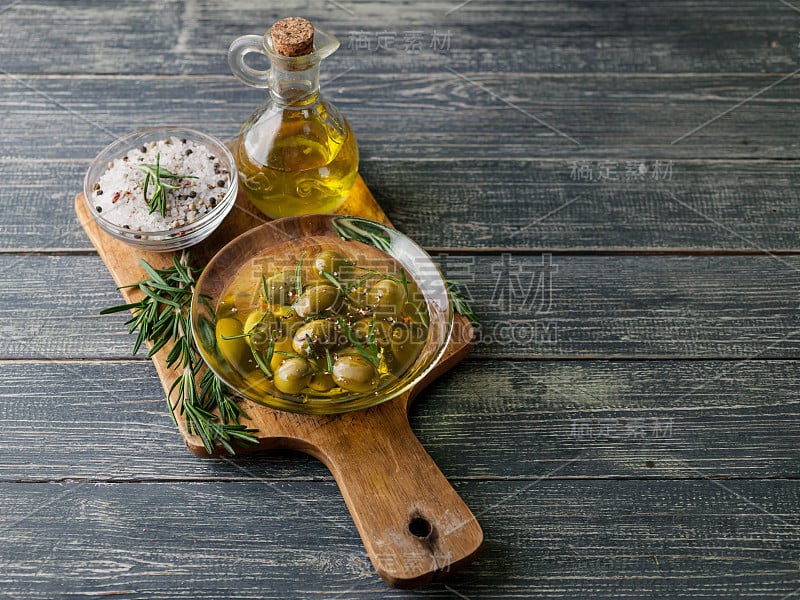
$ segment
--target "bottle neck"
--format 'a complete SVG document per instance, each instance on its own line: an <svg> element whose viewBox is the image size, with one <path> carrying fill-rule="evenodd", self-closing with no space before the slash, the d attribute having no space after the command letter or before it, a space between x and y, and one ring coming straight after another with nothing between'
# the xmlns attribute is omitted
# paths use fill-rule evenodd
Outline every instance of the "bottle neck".
<svg viewBox="0 0 800 600"><path fill-rule="evenodd" d="M270 78L269 91L271 96L276 103L289 106L303 106L314 102L319 97L319 63L305 67L301 70L287 69L282 65L273 65L270 71Z"/></svg>

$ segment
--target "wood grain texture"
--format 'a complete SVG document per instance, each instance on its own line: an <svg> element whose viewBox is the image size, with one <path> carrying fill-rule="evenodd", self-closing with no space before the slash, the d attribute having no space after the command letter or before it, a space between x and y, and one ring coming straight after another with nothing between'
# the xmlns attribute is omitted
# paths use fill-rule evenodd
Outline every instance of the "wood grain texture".
<svg viewBox="0 0 800 600"><path fill-rule="evenodd" d="M707 476L725 479L800 478L797 450L800 440L798 361L791 360L713 361L556 361L519 362L469 359L431 385L411 409L411 427L431 456L449 479L534 481L561 467L554 477L596 479L692 479ZM189 454L171 420L155 370L148 361L0 361L0 433L4 450L0 457L0 481L25 483L73 480L101 483L112 481L241 481L254 478L272 482L332 480L322 464L296 453L271 451L229 460L200 460ZM38 415L48 416L34 425Z"/></svg>
<svg viewBox="0 0 800 600"><path fill-rule="evenodd" d="M785 129L793 131L800 78L795 77L776 84L786 73L675 75L668 77L640 75L555 75L534 73L449 71L444 66L436 72L375 73L329 69L336 84L322 90L348 118L364 159L515 159L584 157L598 159L666 160L686 157L714 159L796 159L800 153L800 142ZM19 75L0 79L0 97L15 97L15 102L3 107L5 156L17 158L92 158L115 137L155 123L191 125L224 139L235 137L241 124L264 101L263 91L246 88L232 76L120 77L109 76L61 77ZM53 143L52 132L65 129L69 142ZM671 143L707 122L697 133L677 143ZM769 87L734 111L728 109Z"/></svg>
<svg viewBox="0 0 800 600"><path fill-rule="evenodd" d="M784 0L542 1L362 1L265 3L257 0L113 0L106 2L41 0L0 5L0 179L0 500L0 595L29 598L120 596L134 598L431 598L442 599L690 598L785 600L798 595L798 376L796 256L769 257L758 249L797 254L797 100L797 70L799 13ZM451 252L438 258L457 278L472 259L468 288L485 322L473 357L429 387L411 412L412 429L482 522L488 540L473 568L417 593L388 589L377 580L333 480L321 462L292 451L273 451L231 460L200 460L187 453L169 417L155 370L143 357L129 358L122 316L100 318L96 311L120 300L113 283L72 216L72 201L90 161L114 136L156 122L191 124L228 139L261 101L263 93L244 88L229 74L224 52L231 40L290 13L305 14L339 35L344 45L324 66L323 88L350 120L360 141L361 172L394 225L427 247ZM511 320L502 305L517 282L497 288L504 252L512 251L508 265L530 270L545 250L556 251L552 314L520 318L518 330L541 333L513 343L488 343L487 331ZM616 161L674 160L672 180L629 183L573 181L570 163ZM425 47L418 53L403 48L403 32L420 30ZM375 49L378 32L398 32L394 51ZM427 48L434 31L451 36L447 52ZM579 147L520 110L574 137ZM679 143L669 143L709 120L709 125Z"/></svg>
<svg viewBox="0 0 800 600"><path fill-rule="evenodd" d="M733 360L800 357L800 315L796 312L799 258L792 256L553 256L549 260L538 253L498 255L434 255L449 277L462 280L482 323L476 330L476 356L513 359L584 358L712 358ZM104 272L104 265L96 256L24 256L0 255L0 358L127 358L133 341L127 334L123 315L100 316L98 311L121 302L113 280ZM52 291L53 281L58 281L57 294Z"/></svg>
<svg viewBox="0 0 800 600"><path fill-rule="evenodd" d="M339 415L292 414L250 401L243 402L242 406L248 417L243 423L254 430L259 445L242 450L285 449L298 450L319 458L329 469L337 482L375 568L383 580L393 587L412 588L428 584L470 564L483 546L483 535L479 523L413 434L407 418L408 405L419 390L412 389L386 402L365 410ZM79 221L119 286L142 279L141 259L158 269L169 266L176 253L153 253L135 249L105 234L95 222L83 195L79 194L74 201ZM194 260L204 266L225 244L265 222L244 194L239 194L233 212L208 239L192 248ZM445 349L433 368L417 386L421 389L460 361L472 348L472 329L466 317L457 315ZM353 214L390 224L360 177L346 200L338 210L338 214ZM181 371L166 362L173 345L168 344L152 358L167 397ZM209 453L177 409L172 409L173 416L189 450L204 457ZM137 289L123 288L121 292L127 303L135 302L144 295ZM404 559L409 554L425 559L411 563Z"/></svg>
<svg viewBox="0 0 800 600"><path fill-rule="evenodd" d="M117 0L100 4L81 0L65 4L52 0L37 3L35 14L22 5L5 10L0 30L7 42L0 51L0 64L13 73L113 74L229 74L224 52L235 37L245 34L262 34L272 22L288 14L302 14L339 36L343 46L333 59L341 66L367 72L428 68L443 56L460 66L487 72L499 71L676 73L681 72L773 72L796 69L796 25L791 7L776 3L767 10L759 2L693 1L632 2L560 1L471 3L460 8L460 1L441 0L409 3L397 9L391 2L351 0L337 4L289 0L278 7L251 0L232 3L211 0L159 1ZM394 33L383 40L391 46L378 48L379 32ZM418 47L406 33L414 30L422 34ZM441 38L437 48L430 48L434 29ZM69 24L54 30L50 23ZM446 47L441 36L450 35ZM42 47L60 51L42 52Z"/></svg>
<svg viewBox="0 0 800 600"><path fill-rule="evenodd" d="M375 585L375 577L332 483L255 482L151 483L94 485L80 484L2 484L4 536L0 548L5 592L13 597L52 598L54 588L64 595L87 596L119 595L124 598L293 598L417 598L421 595ZM485 507L488 545L476 568L425 590L424 596L448 600L461 595L471 598L646 598L671 599L676 597L780 599L798 588L796 490L795 481L723 482L703 481L588 481L546 480L535 484L505 481L460 483L458 489L473 505Z"/></svg>
<svg viewBox="0 0 800 600"><path fill-rule="evenodd" d="M756 252L761 251L800 252L795 220L800 173L795 161L741 161L675 160L671 181L654 181L651 176L640 181L625 181L626 162L616 164L619 182L577 181L572 171L575 158L544 160L454 160L449 162L412 160L384 161L362 160L360 170L384 211L397 228L425 247L471 250L678 252ZM8 199L7 209L0 214L0 252L41 252L86 251L93 248L74 220L72 197L80 188L89 161L77 160L40 161L0 159L0 176L6 183L0 190L0 198ZM597 178L599 162L586 160ZM654 160L645 160L646 168L652 168Z"/></svg>

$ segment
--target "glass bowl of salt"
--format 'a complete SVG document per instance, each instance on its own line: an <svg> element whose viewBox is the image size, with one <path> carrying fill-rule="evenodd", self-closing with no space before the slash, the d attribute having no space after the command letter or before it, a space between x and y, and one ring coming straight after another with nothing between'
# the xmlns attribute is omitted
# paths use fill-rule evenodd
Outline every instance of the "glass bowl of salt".
<svg viewBox="0 0 800 600"><path fill-rule="evenodd" d="M223 142L212 136L190 128L164 126L138 130L119 138L101 151L89 167L84 180L84 197L95 221L101 229L119 240L148 251L174 251L189 247L207 238L223 221L234 205L238 188L238 177L234 158Z"/></svg>

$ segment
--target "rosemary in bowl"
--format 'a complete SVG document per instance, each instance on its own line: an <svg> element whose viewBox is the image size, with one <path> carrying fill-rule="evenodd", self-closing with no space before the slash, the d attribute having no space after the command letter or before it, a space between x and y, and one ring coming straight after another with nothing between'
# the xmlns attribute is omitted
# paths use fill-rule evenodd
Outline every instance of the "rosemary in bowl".
<svg viewBox="0 0 800 600"><path fill-rule="evenodd" d="M115 140L92 161L84 179L84 200L93 220L105 233L128 244L150 251L177 251L191 246L205 239L222 223L234 204L238 189L237 171L233 157L223 142L209 135L189 128L163 126L139 130Z"/></svg>
<svg viewBox="0 0 800 600"><path fill-rule="evenodd" d="M146 276L143 280L123 286L119 289L137 288L141 293L141 298L134 302L112 306L100 312L105 315L129 311L133 314L126 323L131 334L138 331L131 353L135 354L145 345L149 345L148 358L160 352L166 352L165 362L175 371L175 377L168 391L167 404L172 415L182 418L188 433L198 435L209 455L220 449L231 455L239 448L256 445L258 432L240 421L250 418L240 404L241 398L212 371L206 367L191 332L189 310L201 269L192 266L189 253L184 251L173 257L172 265L163 269L156 269L142 259L141 264ZM447 281L450 297L455 311L474 321L478 320L454 281Z"/></svg>

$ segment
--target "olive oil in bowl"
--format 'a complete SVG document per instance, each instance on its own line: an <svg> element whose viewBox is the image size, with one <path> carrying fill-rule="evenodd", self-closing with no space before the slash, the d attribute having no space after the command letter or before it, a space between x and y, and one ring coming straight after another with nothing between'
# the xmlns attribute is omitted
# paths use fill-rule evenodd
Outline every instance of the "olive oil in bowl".
<svg viewBox="0 0 800 600"><path fill-rule="evenodd" d="M237 394L276 409L309 414L334 414L370 407L409 391L433 369L449 343L453 323L452 308L446 283L430 257L410 239L384 225L361 218L320 214L272 220L241 235L212 258L196 285L191 308L191 327L198 349L209 368Z"/></svg>

